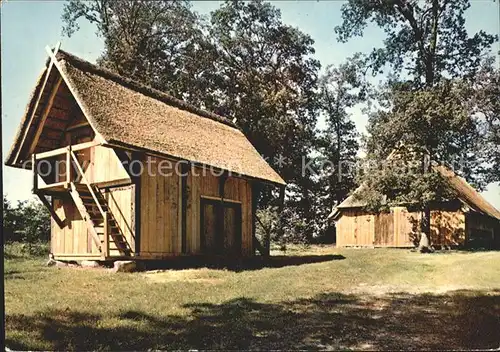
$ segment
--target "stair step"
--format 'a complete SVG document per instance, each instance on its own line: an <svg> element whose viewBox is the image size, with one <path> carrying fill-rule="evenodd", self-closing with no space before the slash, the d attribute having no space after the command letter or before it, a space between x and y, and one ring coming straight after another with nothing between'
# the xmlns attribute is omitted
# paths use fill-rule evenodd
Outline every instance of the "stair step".
<svg viewBox="0 0 500 352"><path fill-rule="evenodd" d="M94 204L96 203L84 203L84 205L87 209L89 213L92 212L100 212L99 208ZM107 206L103 205L101 205L102 209L105 211L109 210L108 209Z"/></svg>
<svg viewBox="0 0 500 352"><path fill-rule="evenodd" d="M87 205L93 205L97 204L94 200L93 198L82 198L83 203ZM100 201L99 203L102 207L107 206L107 203L104 201Z"/></svg>
<svg viewBox="0 0 500 352"><path fill-rule="evenodd" d="M119 229L116 227L114 227L110 226L109 228L110 234L115 234L115 235L119 234ZM94 226L95 229L98 234L103 234L104 232L104 227L102 226Z"/></svg>

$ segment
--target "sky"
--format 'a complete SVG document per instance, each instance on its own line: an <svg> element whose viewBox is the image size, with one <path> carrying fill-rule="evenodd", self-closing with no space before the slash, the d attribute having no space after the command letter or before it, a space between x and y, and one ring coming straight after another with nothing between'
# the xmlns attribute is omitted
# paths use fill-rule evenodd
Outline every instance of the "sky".
<svg viewBox="0 0 500 352"><path fill-rule="evenodd" d="M2 132L3 162L9 150L36 80L43 68L47 56L45 46L54 46L59 40L63 49L92 62L98 58L104 47L102 38L97 37L95 27L84 21L80 22L80 30L70 38L63 37L61 31L62 25L61 16L64 5L64 1L19 1L9 0L1 5L1 38ZM384 36L381 30L373 26L369 26L362 37L355 38L344 44L337 42L333 28L341 23L340 9L343 1L276 1L272 3L281 10L283 22L299 28L315 40L316 57L321 63L322 69L331 64L338 65L357 52L367 52L376 46L382 46ZM472 0L471 7L466 14L466 27L470 34L482 30L492 33L500 33L500 1L486 0ZM4 191L10 201L33 199L31 192L32 175L30 171L5 167L2 161L4 176ZM483 194L488 201L500 210L500 185L491 183ZM220 1L193 1L193 8L204 15L220 7ZM358 130L364 134L368 118L358 109L354 109L352 118ZM500 44L497 44L496 53L500 50Z"/></svg>

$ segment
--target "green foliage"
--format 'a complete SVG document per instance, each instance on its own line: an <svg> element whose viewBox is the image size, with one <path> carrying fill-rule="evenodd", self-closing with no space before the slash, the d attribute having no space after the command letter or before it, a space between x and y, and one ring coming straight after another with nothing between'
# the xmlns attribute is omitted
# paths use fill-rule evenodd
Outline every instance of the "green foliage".
<svg viewBox="0 0 500 352"><path fill-rule="evenodd" d="M315 92L319 62L309 57L314 51L312 38L295 28L282 23L280 11L270 4L259 1L246 3L240 2L226 2L211 15L210 36L218 50L219 60L218 75L222 78L219 111L228 116L238 118L237 123L257 149L280 173L288 182L299 182L302 177L299 167L302 157L311 150L314 139L316 97Z"/></svg>
<svg viewBox="0 0 500 352"><path fill-rule="evenodd" d="M346 198L348 194L356 185L354 170L354 165L357 161L357 154L359 147L358 138L359 136L355 125L351 119L348 110L360 103L366 98L368 87L366 82L363 78L363 70L362 63L357 56L338 67L328 66L325 73L321 78L319 84L319 96L320 108L326 119L326 129L319 132L317 148L321 156L320 161L330 166L323 169L324 174L320 181L320 190L324 190L324 198L321 205L328 213L335 203Z"/></svg>
<svg viewBox="0 0 500 352"><path fill-rule="evenodd" d="M429 161L422 152L411 152L402 148L398 148L397 153L381 163L375 159L373 163L368 163L362 175L363 182L363 191L355 193L355 197L364 200L367 204L366 208L371 211L376 211L380 210L387 211L393 206L405 206L419 208L426 208L438 201L445 201L453 199L456 195L447 185L447 179L439 173L432 171L426 165ZM435 162L433 167L439 167Z"/></svg>
<svg viewBox="0 0 500 352"><path fill-rule="evenodd" d="M478 115L481 126L481 139L484 153L490 167L486 175L487 182L500 182L500 86L500 70L493 67L492 59L484 63L479 72L470 93L473 98L473 112Z"/></svg>
<svg viewBox="0 0 500 352"><path fill-rule="evenodd" d="M22 242L30 244L40 242L48 242L50 238L50 215L46 209L42 204L32 201L18 201L17 206L13 207L4 195L3 201L4 213L4 237L6 242Z"/></svg>
<svg viewBox="0 0 500 352"><path fill-rule="evenodd" d="M339 41L344 42L355 36L362 36L369 21L382 28L386 35L383 48L374 48L367 58L367 62L375 73L382 73L386 64L390 69L391 73L397 76L404 73L411 77L413 86L420 87L432 85L444 78L452 78L473 77L476 73L481 60L481 55L489 50L498 37L481 31L469 37L465 25L464 13L470 6L470 0L426 0L422 1L412 0L385 0L377 1L349 0L342 7L342 13L343 23L335 28Z"/></svg>

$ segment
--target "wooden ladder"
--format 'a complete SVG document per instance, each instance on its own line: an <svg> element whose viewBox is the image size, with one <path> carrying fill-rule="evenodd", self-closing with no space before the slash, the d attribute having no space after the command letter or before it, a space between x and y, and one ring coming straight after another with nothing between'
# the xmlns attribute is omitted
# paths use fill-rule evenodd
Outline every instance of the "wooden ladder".
<svg viewBox="0 0 500 352"><path fill-rule="evenodd" d="M127 242L125 237L120 230L116 220L109 210L106 200L99 189L89 183L81 166L80 165L76 156L72 150L70 150L71 156L81 177L82 183L78 184L70 182L69 187L69 191L72 198L94 241L102 255L103 259L109 258L110 249L114 250L118 250L121 256L130 256L132 252ZM110 248L110 243L114 244L114 248Z"/></svg>

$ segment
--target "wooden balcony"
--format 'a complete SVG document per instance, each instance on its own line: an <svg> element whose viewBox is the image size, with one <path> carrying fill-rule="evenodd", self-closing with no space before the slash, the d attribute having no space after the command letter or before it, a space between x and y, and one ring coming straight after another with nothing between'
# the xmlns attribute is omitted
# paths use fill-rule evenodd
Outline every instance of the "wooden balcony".
<svg viewBox="0 0 500 352"><path fill-rule="evenodd" d="M41 192L45 194L67 192L71 182L77 183L81 183L82 179L82 174L85 174L75 153L81 151L92 148L96 145L95 142L87 142L56 149L49 151L32 155L33 185L33 193L37 194ZM45 184L39 184L39 177L43 180Z"/></svg>

